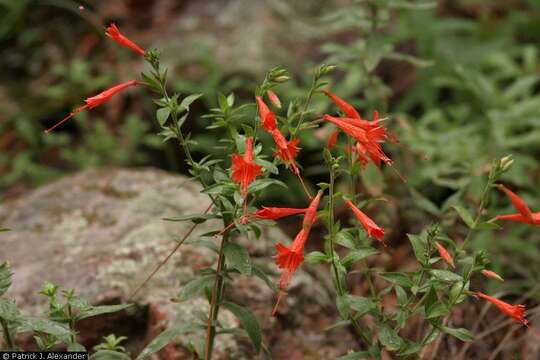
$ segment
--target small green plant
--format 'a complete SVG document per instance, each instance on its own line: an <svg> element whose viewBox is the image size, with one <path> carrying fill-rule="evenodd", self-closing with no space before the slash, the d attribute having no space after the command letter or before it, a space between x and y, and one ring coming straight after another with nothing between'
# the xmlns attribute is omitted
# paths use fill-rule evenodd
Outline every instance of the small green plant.
<svg viewBox="0 0 540 360"><path fill-rule="evenodd" d="M45 283L40 294L47 297L49 302L49 310L42 316L28 316L21 313L14 301L4 296L11 285L12 275L8 264L5 262L0 265L0 323L4 340L2 348L6 350L19 350L16 343L16 338L19 333L33 333L39 351L46 351L60 344L66 346L69 351L85 351L84 347L77 342L77 335L76 326L77 322L87 318L115 312L127 309L131 305L116 305L92 306L78 296L71 290L63 290L59 292L58 286L50 282Z"/></svg>

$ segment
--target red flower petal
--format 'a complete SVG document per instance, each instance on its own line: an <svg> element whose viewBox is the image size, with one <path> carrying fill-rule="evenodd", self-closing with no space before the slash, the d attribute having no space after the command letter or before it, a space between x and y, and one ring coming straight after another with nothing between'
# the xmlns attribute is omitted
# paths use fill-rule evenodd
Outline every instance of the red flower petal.
<svg viewBox="0 0 540 360"><path fill-rule="evenodd" d="M384 243L383 239L384 235L384 229L380 227L370 218L354 205L350 200L346 200L345 202L353 212L362 225L369 236L373 237L379 241Z"/></svg>
<svg viewBox="0 0 540 360"><path fill-rule="evenodd" d="M360 115L353 106L341 98L329 91L323 90L324 94L330 98L341 110L345 115L351 118L357 119L361 119Z"/></svg>
<svg viewBox="0 0 540 360"><path fill-rule="evenodd" d="M106 35L112 39L119 44L130 49L139 55L144 56L146 52L140 47L121 33L116 25L113 22L106 30Z"/></svg>
<svg viewBox="0 0 540 360"><path fill-rule="evenodd" d="M440 255L443 260L447 263L453 268L455 268L454 261L452 257L446 249L440 243L436 241L435 244Z"/></svg>
<svg viewBox="0 0 540 360"><path fill-rule="evenodd" d="M521 323L526 326L528 325L528 321L525 317L525 305L512 305L507 303L503 301L480 292L476 292L475 295L480 297L490 302L496 306L502 312L513 319L516 322Z"/></svg>

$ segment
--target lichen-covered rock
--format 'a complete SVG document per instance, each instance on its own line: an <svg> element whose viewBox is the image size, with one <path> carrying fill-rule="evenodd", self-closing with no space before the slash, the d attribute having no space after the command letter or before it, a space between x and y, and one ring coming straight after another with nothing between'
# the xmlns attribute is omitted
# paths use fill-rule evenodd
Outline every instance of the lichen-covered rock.
<svg viewBox="0 0 540 360"><path fill-rule="evenodd" d="M44 281L51 281L65 288L72 289L92 303L126 302L133 291L165 256L174 248L176 240L186 233L192 223L163 221L162 218L203 212L211 204L195 182L154 169L137 170L101 169L78 174L45 186L17 199L0 205L0 223L10 227L14 231L0 235L1 256L0 261L9 260L14 273L13 285L8 293L25 313L36 314L45 311L45 298L38 293ZM200 269L214 264L217 256L210 249L186 243L133 300L139 307L138 312L125 318L115 319L112 324L89 324L85 331L99 330L100 334L90 334L81 329L82 341L92 344L108 333L126 331L132 340L130 348L135 352L167 326L190 321L200 312L208 312L207 300L195 299L178 304L170 301L184 284L195 276ZM269 317L275 294L260 279L241 276L234 283L227 295L235 301L249 306L259 317L269 337L276 338L276 330L282 328L278 320ZM325 290L306 272L300 271L291 285L291 294L284 302L285 312L294 319L293 309L301 314L306 303L319 309L332 301ZM256 262L271 272L276 270L271 256L274 241L287 238L277 227L266 230L257 243L250 243L243 239L237 239L250 248ZM250 359L253 355L249 344L229 335L221 335L216 342L216 358ZM190 238L197 239L197 235L219 228L219 223L209 221L199 225ZM222 322L231 326L236 325L236 319L226 311L222 311ZM130 324L138 329L121 330L120 323ZM186 346L189 338L184 338L180 345ZM178 357L180 347L173 353Z"/></svg>

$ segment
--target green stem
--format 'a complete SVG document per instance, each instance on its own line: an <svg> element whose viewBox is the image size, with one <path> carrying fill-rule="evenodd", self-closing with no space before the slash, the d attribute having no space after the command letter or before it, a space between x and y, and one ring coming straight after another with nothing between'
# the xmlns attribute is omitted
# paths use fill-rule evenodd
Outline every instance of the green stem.
<svg viewBox="0 0 540 360"><path fill-rule="evenodd" d="M332 269L336 280L336 291L339 297L346 295L346 291L344 289L342 285L337 265L335 261L334 250L334 244L333 240L334 236L334 198L335 176L335 171L330 163L330 175L329 198L329 226L330 238L329 236ZM360 326L357 320L352 317L352 314L348 320L350 321L352 326L358 335L360 335L363 340L368 347L371 343L371 339L366 335Z"/></svg>
<svg viewBox="0 0 540 360"><path fill-rule="evenodd" d="M224 279L222 273L225 267L225 263L224 248L228 238L228 234L226 231L223 235L218 257L216 273L212 294L208 319L206 340L205 353L205 360L210 360L212 356L213 346L216 333L215 323L218 317L220 304L225 285ZM178 140L186 156L188 164L195 173L198 180L205 189L208 186L200 174L196 171L195 162L193 158L188 144L177 121L177 115L175 111L171 114L174 124L173 129ZM160 82L161 91L161 95L168 100L170 99L166 90L166 79L155 78ZM219 203L212 195L208 194L214 205L221 210ZM159 64L153 64L155 72L160 75L160 68ZM224 218L224 227L228 227L227 221Z"/></svg>
<svg viewBox="0 0 540 360"><path fill-rule="evenodd" d="M6 321L2 319L0 319L0 323L3 331L7 347L7 350L14 350L15 348L14 343L9 330L8 325Z"/></svg>
<svg viewBox="0 0 540 360"><path fill-rule="evenodd" d="M225 262L224 249L228 239L228 233L226 232L223 236L218 257L218 263L216 271L216 276L214 282L210 307L207 326L205 353L205 360L210 360L212 356L213 347L216 331L215 322L217 321L219 310L219 306L224 289L224 283L222 273L225 266Z"/></svg>
<svg viewBox="0 0 540 360"><path fill-rule="evenodd" d="M297 125L294 130L291 134L291 137L293 137L297 134L300 129L301 125L303 122L304 116L307 111L308 108L313 96L315 89L316 84L318 79L315 76L312 81L312 84L309 91L308 95L304 104L303 109L300 114L300 117Z"/></svg>

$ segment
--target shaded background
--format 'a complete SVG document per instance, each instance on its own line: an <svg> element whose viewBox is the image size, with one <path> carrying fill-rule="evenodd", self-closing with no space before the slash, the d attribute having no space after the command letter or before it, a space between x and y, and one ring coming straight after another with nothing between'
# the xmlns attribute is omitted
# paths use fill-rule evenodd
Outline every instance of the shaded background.
<svg viewBox="0 0 540 360"><path fill-rule="evenodd" d="M282 65L292 72L294 81L277 89L284 104L303 94L314 68L322 61L340 66L329 87L367 115L375 109L391 117L387 125L402 139L403 147L387 147L398 168L409 180L405 185L390 172L368 168L362 175L362 189L375 196L383 195L389 199L391 211L384 217L395 251L389 269L405 268L414 261L404 234L418 231L422 226L437 221L453 226L452 237L461 238L466 230L449 207L462 199L474 208L491 160L511 153L517 161L503 181L526 199L533 211L540 209L540 56L540 2L533 0L482 1L468 0L426 2L386 1L292 1L216 0L212 1L134 0L128 1L2 0L0 8L0 197L12 198L59 177L82 169L110 166L134 167L151 166L185 174L186 170L182 155L173 144L163 144L156 136L155 106L143 89L135 89L94 110L79 115L48 137L42 132L88 97L115 83L132 79L145 69L143 61L104 38L103 27L114 20L123 32L145 48L159 47L169 71L171 89L184 93L203 92L186 125L197 141L196 156L220 155L213 147L220 135L204 128L210 123L200 117L217 104L217 94L234 92L240 103L252 101L254 88L271 66ZM540 237L533 227L509 224L499 233L477 233L471 246L488 250L494 269L508 280L496 288L500 295L526 295L525 303L534 310L540 296ZM324 179L321 152L327 130L323 129L302 138L301 162L311 184ZM508 357L519 345L521 332L505 338L508 328L490 335L494 344L504 339L512 344L501 350ZM275 203L302 204L301 192L291 191L273 195ZM506 199L496 193L490 213L512 211ZM329 101L319 96L315 98L317 108L324 111ZM294 190L298 183L291 177L290 185ZM490 284L478 284L490 292Z"/></svg>

